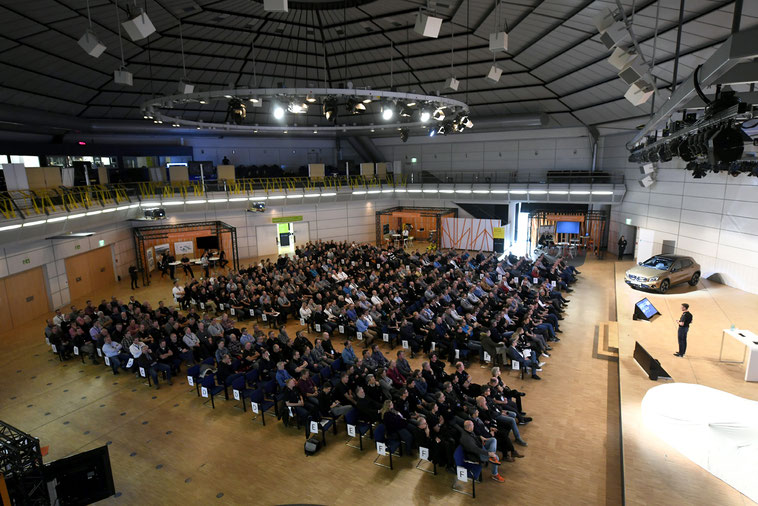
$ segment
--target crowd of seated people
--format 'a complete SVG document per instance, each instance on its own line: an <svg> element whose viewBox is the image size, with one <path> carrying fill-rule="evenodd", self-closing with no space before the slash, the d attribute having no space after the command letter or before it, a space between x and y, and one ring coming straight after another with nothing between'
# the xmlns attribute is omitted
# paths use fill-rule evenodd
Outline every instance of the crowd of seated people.
<svg viewBox="0 0 758 506"><path fill-rule="evenodd" d="M559 334L564 307L569 301L562 296L580 273L563 259L506 257L500 261L494 254L449 252L422 253L337 242L317 242L297 249L294 257L281 257L211 278L195 279L173 290L176 306L112 298L64 314L58 310L44 332L65 359L75 347L96 361L99 349L116 375L130 363L147 371L158 389L161 376L170 382L184 364L206 363L221 387L232 374L256 370L258 383L275 382L275 397L286 423L290 414L301 421L340 417L355 409L361 421L384 424L389 437L403 441L407 453L420 446L430 449L430 460L449 469L455 466L453 453L459 443L470 458L492 463L493 479L500 482L498 450L507 462L522 456L513 445L527 446L518 427L531 421L522 408L522 393L505 385L499 366L513 367L514 362L536 379ZM474 383L466 368L473 354L484 363L485 353L494 366L488 383ZM403 343L402 348L385 356L378 343ZM428 354L419 369L412 366L405 355ZM307 324L291 336L286 324L292 320ZM322 372L336 365L338 373L332 382ZM446 372L446 361L454 365L454 371Z"/></svg>

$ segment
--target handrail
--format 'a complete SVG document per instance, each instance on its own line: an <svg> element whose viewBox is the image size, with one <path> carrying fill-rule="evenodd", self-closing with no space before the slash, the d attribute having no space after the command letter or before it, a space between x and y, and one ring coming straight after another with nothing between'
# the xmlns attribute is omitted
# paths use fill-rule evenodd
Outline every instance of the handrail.
<svg viewBox="0 0 758 506"><path fill-rule="evenodd" d="M550 171L538 174L507 172L479 172L473 173L446 171L437 171L433 173L419 171L406 174L378 176L374 175L326 176L318 178L299 177L247 178L229 180L168 182L147 181L143 182L105 184L85 186L44 188L31 190L15 190L0 192L0 215L7 219L37 215L46 215L63 211L72 212L111 205L172 198L202 197L209 193L224 193L230 197L254 194L258 192L278 192L298 189L335 191L343 189L372 189L386 187L401 188L413 184L455 184L459 185L494 184L623 184L623 176L614 174L579 171Z"/></svg>

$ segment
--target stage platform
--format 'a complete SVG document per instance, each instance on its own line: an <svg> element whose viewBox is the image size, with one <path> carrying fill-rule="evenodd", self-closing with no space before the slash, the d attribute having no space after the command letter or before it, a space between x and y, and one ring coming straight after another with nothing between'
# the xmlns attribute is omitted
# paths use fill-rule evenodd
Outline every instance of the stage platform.
<svg viewBox="0 0 758 506"><path fill-rule="evenodd" d="M672 381L698 384L725 391L749 399L758 400L758 383L744 382L744 365L718 362L723 329L734 325L738 328L758 331L758 296L702 279L696 288L685 284L674 287L664 295L633 290L624 283L624 271L635 264L631 262L616 262L615 279L619 344L619 371L623 460L624 495L627 504L747 505L756 503L686 458L660 439L643 425L641 415L641 401L649 388ZM651 381L632 357L636 340L654 357L671 376L672 380ZM677 322L681 314L680 304L687 302L694 319L688 335L688 347L685 359L672 356L677 350ZM661 313L651 321L633 321L634 303L646 296ZM728 337L724 344L724 360L741 360L744 347Z"/></svg>

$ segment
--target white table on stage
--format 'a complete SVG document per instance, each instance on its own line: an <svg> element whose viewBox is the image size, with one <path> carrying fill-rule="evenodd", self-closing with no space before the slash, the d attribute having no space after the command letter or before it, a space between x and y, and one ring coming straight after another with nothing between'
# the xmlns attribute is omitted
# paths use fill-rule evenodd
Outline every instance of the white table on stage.
<svg viewBox="0 0 758 506"><path fill-rule="evenodd" d="M722 339L719 360L720 362L737 363L745 363L745 381L758 381L758 335L748 330L738 329L724 329L722 333ZM726 361L722 360L723 354L724 340L727 335L744 344L745 348L742 361Z"/></svg>

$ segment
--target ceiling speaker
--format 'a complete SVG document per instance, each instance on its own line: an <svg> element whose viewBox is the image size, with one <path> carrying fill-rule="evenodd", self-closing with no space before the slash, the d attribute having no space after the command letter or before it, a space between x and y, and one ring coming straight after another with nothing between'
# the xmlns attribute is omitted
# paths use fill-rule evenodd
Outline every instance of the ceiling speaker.
<svg viewBox="0 0 758 506"><path fill-rule="evenodd" d="M647 163L649 164L645 164L640 167L640 173L644 175L649 174L655 173L656 168L654 164L652 163Z"/></svg>
<svg viewBox="0 0 758 506"><path fill-rule="evenodd" d="M132 40L133 41L137 41L147 37L156 31L154 26L145 12L141 10L139 15L122 23L122 26Z"/></svg>
<svg viewBox="0 0 758 506"><path fill-rule="evenodd" d="M632 53L627 50L623 48L617 47L610 56L607 61L613 66L620 71L622 71L627 67L633 64L638 57L637 53Z"/></svg>
<svg viewBox="0 0 758 506"><path fill-rule="evenodd" d="M459 82L456 78L451 76L452 77L448 78L445 84L445 88L448 88L454 91L457 91L459 87Z"/></svg>
<svg viewBox="0 0 758 506"><path fill-rule="evenodd" d="M289 12L288 5L288 0L264 0L264 11L275 12Z"/></svg>
<svg viewBox="0 0 758 506"><path fill-rule="evenodd" d="M501 51L507 51L508 47L508 34L505 32L498 32L489 34L489 49L494 52Z"/></svg>
<svg viewBox="0 0 758 506"><path fill-rule="evenodd" d="M641 187L645 188L649 188L650 187L655 183L655 179L650 175L646 175L646 176L638 181Z"/></svg>
<svg viewBox="0 0 758 506"><path fill-rule="evenodd" d="M78 41L79 46L87 52L91 56L97 58L105 51L106 47L95 35L92 31L87 30L84 34Z"/></svg>
<svg viewBox="0 0 758 506"><path fill-rule="evenodd" d="M490 69L486 78L495 82L499 82L500 78L502 74L503 70L498 67L496 66L498 65L492 65Z"/></svg>
<svg viewBox="0 0 758 506"><path fill-rule="evenodd" d="M620 21L617 21L600 34L600 40L608 49L612 49L619 44L629 38L629 33L624 23Z"/></svg>
<svg viewBox="0 0 758 506"><path fill-rule="evenodd" d="M131 72L129 72L123 68L114 71L114 83L129 86L133 86L133 76Z"/></svg>
<svg viewBox="0 0 758 506"><path fill-rule="evenodd" d="M415 32L425 37L436 38L438 37L441 27L443 19L428 15L422 12L418 12L416 18L414 29Z"/></svg>
<svg viewBox="0 0 758 506"><path fill-rule="evenodd" d="M632 84L625 94L625 98L631 103L636 106L642 105L647 102L654 92L654 87L649 82L644 79L641 79Z"/></svg>
<svg viewBox="0 0 758 506"><path fill-rule="evenodd" d="M602 33L608 29L612 25L616 22L615 16L611 10L606 8L606 9L601 10L599 14L593 18L593 23L596 27L598 31Z"/></svg>
<svg viewBox="0 0 758 506"><path fill-rule="evenodd" d="M194 85L186 82L182 80L180 80L178 84L178 92L182 94L189 94L193 93L194 89Z"/></svg>
<svg viewBox="0 0 758 506"><path fill-rule="evenodd" d="M623 68L618 74L618 75L627 85L631 85L646 76L648 72L648 69L638 62L635 61Z"/></svg>

